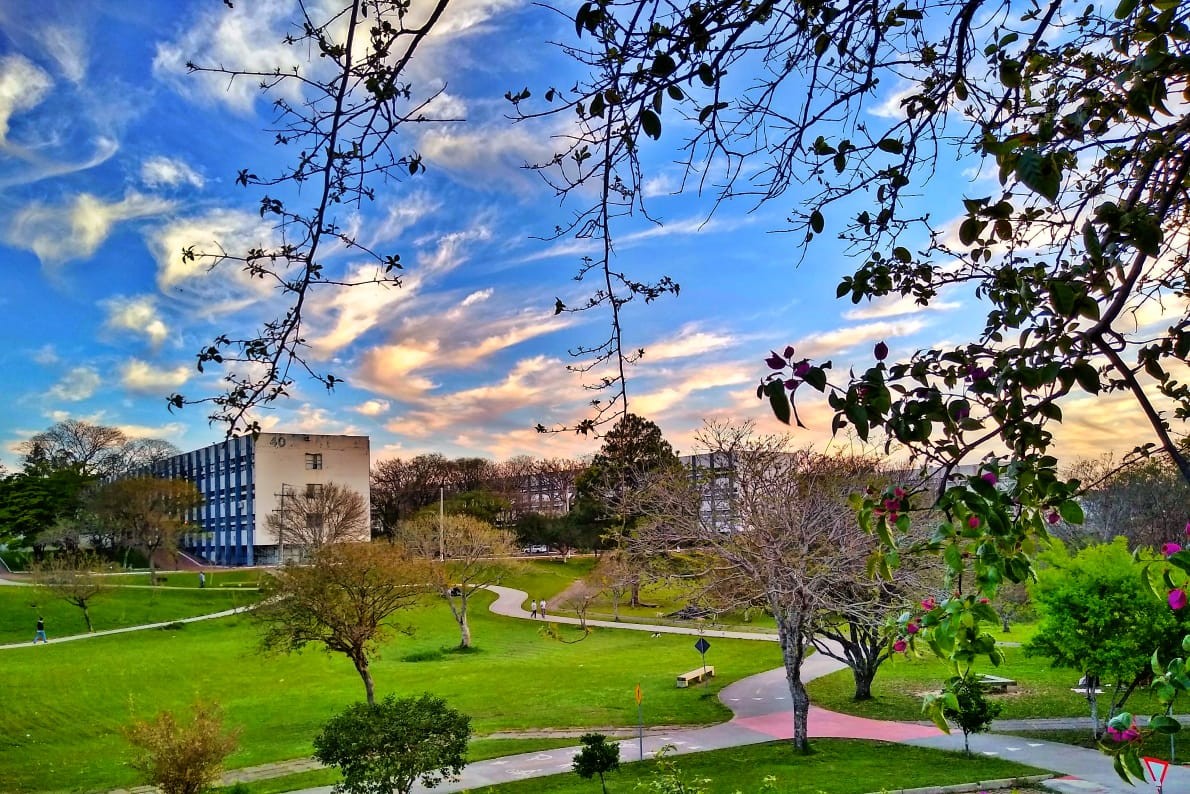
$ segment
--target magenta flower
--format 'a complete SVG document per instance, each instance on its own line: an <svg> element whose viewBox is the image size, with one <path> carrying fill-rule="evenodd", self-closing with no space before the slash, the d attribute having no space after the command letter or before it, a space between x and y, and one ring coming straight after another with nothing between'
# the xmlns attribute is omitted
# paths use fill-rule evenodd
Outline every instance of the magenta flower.
<svg viewBox="0 0 1190 794"><path fill-rule="evenodd" d="M1169 593L1168 600L1169 605L1174 611L1179 611L1187 606L1187 594L1180 588L1176 588Z"/></svg>
<svg viewBox="0 0 1190 794"><path fill-rule="evenodd" d="M794 366L793 372L796 377L804 377L808 372L810 368L810 364L806 361L803 360Z"/></svg>
<svg viewBox="0 0 1190 794"><path fill-rule="evenodd" d="M978 516L973 516L968 517L967 523L968 527L974 529L979 527L981 522Z"/></svg>
<svg viewBox="0 0 1190 794"><path fill-rule="evenodd" d="M910 634L916 634L919 630L919 625L914 622L909 622L906 626L906 631Z"/></svg>
<svg viewBox="0 0 1190 794"><path fill-rule="evenodd" d="M920 602L923 609L930 611L934 609L936 605L935 599L932 597L928 597Z"/></svg>
<svg viewBox="0 0 1190 794"><path fill-rule="evenodd" d="M787 361L774 351L771 356L765 359L765 363L771 368L775 370L783 369L786 365Z"/></svg>
<svg viewBox="0 0 1190 794"><path fill-rule="evenodd" d="M1175 542L1169 542L1162 545L1162 550L1165 556L1171 556L1181 551L1181 545Z"/></svg>
<svg viewBox="0 0 1190 794"><path fill-rule="evenodd" d="M1060 520L1059 514L1055 511L1051 511L1046 517L1047 522L1052 525L1057 524Z"/></svg>
<svg viewBox="0 0 1190 794"><path fill-rule="evenodd" d="M788 346L784 349L783 354L786 359L791 359L795 353L795 350L793 346Z"/></svg>
<svg viewBox="0 0 1190 794"><path fill-rule="evenodd" d="M988 471L982 474L981 477L982 480L987 483L994 486L998 483L998 477L994 472Z"/></svg>
<svg viewBox="0 0 1190 794"><path fill-rule="evenodd" d="M1185 535L1190 536L1190 522L1187 522L1187 523L1184 530Z"/></svg>
<svg viewBox="0 0 1190 794"><path fill-rule="evenodd" d="M885 342L881 341L876 344L874 348L874 357L879 361L883 361L887 356L889 352L889 348Z"/></svg>
<svg viewBox="0 0 1190 794"><path fill-rule="evenodd" d="M907 642L903 639L899 639L894 642L893 646L893 650L898 653L906 651L907 647L908 647Z"/></svg>
<svg viewBox="0 0 1190 794"><path fill-rule="evenodd" d="M903 499L907 496L907 492L901 487L896 487L893 492L896 499Z"/></svg>

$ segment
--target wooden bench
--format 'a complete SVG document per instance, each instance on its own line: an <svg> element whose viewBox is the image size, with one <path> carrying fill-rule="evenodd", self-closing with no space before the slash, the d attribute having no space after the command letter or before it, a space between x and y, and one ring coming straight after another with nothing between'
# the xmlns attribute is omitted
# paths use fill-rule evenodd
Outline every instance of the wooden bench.
<svg viewBox="0 0 1190 794"><path fill-rule="evenodd" d="M978 680L988 692L999 693L1007 693L1008 687L1018 685L1015 680L1002 677L984 674L979 674Z"/></svg>
<svg viewBox="0 0 1190 794"><path fill-rule="evenodd" d="M677 688L684 688L688 687L693 683L698 683L703 681L707 678L714 676L715 670L714 666L705 666L689 672L678 675L676 679L676 684Z"/></svg>

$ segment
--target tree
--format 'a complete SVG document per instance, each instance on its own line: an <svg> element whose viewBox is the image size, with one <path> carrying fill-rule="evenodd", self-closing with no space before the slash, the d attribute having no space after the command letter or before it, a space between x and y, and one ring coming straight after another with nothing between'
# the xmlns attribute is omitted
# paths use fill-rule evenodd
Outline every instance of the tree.
<svg viewBox="0 0 1190 794"><path fill-rule="evenodd" d="M573 757L573 770L584 779L589 779L598 774L603 794L607 794L605 774L620 769L620 748L617 742L609 742L605 735L597 733L588 733L579 737L583 748Z"/></svg>
<svg viewBox="0 0 1190 794"><path fill-rule="evenodd" d="M962 677L956 677L947 681L943 697L947 704L944 709L944 715L959 726L963 733L966 754L970 756L969 736L973 733L981 733L990 729L992 723L999 715L1002 709L1001 705L987 700L983 686L977 677L970 675Z"/></svg>
<svg viewBox="0 0 1190 794"><path fill-rule="evenodd" d="M370 662L382 642L395 630L401 629L391 620L401 611L415 605L426 590L431 575L424 563L411 557L405 550L392 544L338 543L321 547L311 554L308 565L287 564L282 570L265 579L264 598L252 613L262 629L262 647L266 650L292 652L312 643L323 646L328 653L341 653L352 662L365 687L368 704L375 704L373 680L370 671Z"/></svg>
<svg viewBox="0 0 1190 794"><path fill-rule="evenodd" d="M39 540L40 535L60 522L72 520L83 509L85 492L92 481L74 467L58 468L36 465L0 478L0 539L9 545L18 548L43 544Z"/></svg>
<svg viewBox="0 0 1190 794"><path fill-rule="evenodd" d="M162 711L153 720L136 722L124 731L125 735L138 751L131 764L144 775L146 782L158 788L165 794L200 794L220 777L223 760L236 749L238 731L224 732L221 709L216 704L195 702L193 717L189 723L179 721L172 711Z"/></svg>
<svg viewBox="0 0 1190 794"><path fill-rule="evenodd" d="M625 596L630 593L633 581L636 577L635 567L628 559L624 552L617 550L603 555L599 560L591 577L594 586L601 592L607 595L612 604L614 622L620 622L620 605Z"/></svg>
<svg viewBox="0 0 1190 794"><path fill-rule="evenodd" d="M94 631L89 609L92 601L110 590L98 574L104 567L103 561L93 552L85 550L76 550L69 552L58 552L32 564L30 569L34 583L43 588L54 597L64 600L81 610L89 633Z"/></svg>
<svg viewBox="0 0 1190 794"><path fill-rule="evenodd" d="M314 756L322 763L340 768L344 780L334 789L352 794L408 794L417 779L428 789L460 773L466 764L467 747L471 732L470 717L448 707L443 699L426 693L416 698L400 698L390 695L377 704L356 703L329 721L314 741Z"/></svg>
<svg viewBox="0 0 1190 794"><path fill-rule="evenodd" d="M1190 623L1175 616L1162 598L1152 593L1145 583L1145 560L1135 560L1122 536L1111 543L1086 547L1071 557L1061 546L1042 556L1047 565L1038 571L1038 580L1030 589L1040 619L1038 631L1025 647L1027 653L1048 658L1054 666L1074 670L1086 679L1085 694L1090 706L1095 739L1102 735L1103 727L1098 708L1097 688L1101 682L1111 688L1107 720L1121 710L1130 694L1151 675L1150 661L1155 649L1163 659L1181 653L1180 635L1190 629Z"/></svg>
<svg viewBox="0 0 1190 794"><path fill-rule="evenodd" d="M431 563L430 570L434 588L447 602L460 631L460 648L472 647L472 638L468 615L470 600L475 591L500 582L515 564L510 558L516 553L515 538L511 532L496 528L470 515L446 515L441 517L424 514L401 525L399 540L415 555Z"/></svg>
<svg viewBox="0 0 1190 794"><path fill-rule="evenodd" d="M637 550L658 553L678 547L688 550L701 575L705 597L725 609L762 598L775 618L793 707L794 745L798 750L808 751L807 717L810 699L800 675L810 642L824 617L840 611L857 594L856 582L866 579L864 537L857 529L848 499L877 473L873 459L793 449L787 437L757 436L750 426L709 425L699 434L698 445L731 465L733 520L726 526L702 508L724 472L710 467L699 470L705 477L679 470L650 480L643 490L642 505L648 505L648 519L638 526Z"/></svg>
<svg viewBox="0 0 1190 794"><path fill-rule="evenodd" d="M32 466L46 466L53 469L72 467L88 478L112 476L124 470L122 450L129 442L125 434L117 428L91 424L86 422L69 419L57 423L45 431L36 434L20 445L26 469Z"/></svg>
<svg viewBox="0 0 1190 794"><path fill-rule="evenodd" d="M1060 525L1054 531L1068 542L1077 545L1088 542L1108 543L1119 534L1127 537L1132 547L1145 546L1158 549L1167 539L1178 536L1184 526L1190 502L1190 486L1166 455L1123 463L1108 455L1098 459L1079 461L1072 466L1069 475L1084 484L1081 499L1086 515L1085 524L1070 531L1063 531Z"/></svg>
<svg viewBox="0 0 1190 794"><path fill-rule="evenodd" d="M561 594L554 599L554 609L573 611L578 619L584 639L590 632L587 622L587 617L591 607L604 592L597 581L586 579L575 582L571 585Z"/></svg>
<svg viewBox="0 0 1190 794"><path fill-rule="evenodd" d="M266 523L281 544L299 548L303 559L324 545L352 541L366 540L369 536L369 516L365 501L360 494L347 486L328 482L285 496L281 508L267 516Z"/></svg>
<svg viewBox="0 0 1190 794"><path fill-rule="evenodd" d="M100 520L111 528L122 543L143 553L149 563L151 584L156 584L156 553L176 551L179 538L186 531L188 513L205 503L204 497L190 481L140 476L110 481L98 487L90 499L90 509Z"/></svg>

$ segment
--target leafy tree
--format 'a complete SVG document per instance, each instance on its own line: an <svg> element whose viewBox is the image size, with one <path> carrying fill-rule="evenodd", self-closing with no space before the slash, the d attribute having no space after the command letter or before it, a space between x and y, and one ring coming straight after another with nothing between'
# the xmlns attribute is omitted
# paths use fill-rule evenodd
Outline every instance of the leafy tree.
<svg viewBox="0 0 1190 794"><path fill-rule="evenodd" d="M20 548L40 544L39 536L56 525L59 521L72 519L83 509L86 490L92 480L74 467L52 468L47 465L36 465L0 478L0 540L11 546Z"/></svg>
<svg viewBox="0 0 1190 794"><path fill-rule="evenodd" d="M704 597L722 610L752 604L761 598L775 618L792 702L794 747L808 752L807 718L810 700L800 674L813 636L821 626L845 608L858 611L866 605L855 598L865 591L855 586L866 579L865 551L874 545L858 530L848 497L876 475L877 463L870 458L821 454L805 449L793 449L787 437L757 436L749 425L735 427L709 424L698 437L698 446L731 463L734 522L726 528L703 509L709 492L723 472L709 467L691 473L679 469L653 479L643 488L641 505L648 505L648 520L639 524L636 550L661 554L676 547L692 550L692 567L701 572ZM869 590L870 608L877 608L881 601Z"/></svg>
<svg viewBox="0 0 1190 794"><path fill-rule="evenodd" d="M986 697L984 687L976 677L970 675L948 679L942 698L946 704L943 710L945 717L958 725L963 732L965 752L970 756L969 736L974 733L986 732L1002 710L1001 704L989 701Z"/></svg>
<svg viewBox="0 0 1190 794"><path fill-rule="evenodd" d="M189 722L180 721L171 711L163 711L152 720L135 722L125 730L125 736L138 752L131 762L149 784L155 786L165 794L200 794L219 778L224 760L236 748L238 731L224 732L221 709L216 704L197 702L194 706L194 715Z"/></svg>
<svg viewBox="0 0 1190 794"><path fill-rule="evenodd" d="M471 597L475 591L500 582L515 564L511 559L516 552L515 539L511 532L493 526L469 515L428 515L423 513L413 520L402 524L399 533L399 541L415 555L429 562L433 585L442 598L446 600L460 631L460 648L472 648L472 637L468 614Z"/></svg>
<svg viewBox="0 0 1190 794"><path fill-rule="evenodd" d="M1054 533L1076 546L1088 542L1108 543L1118 535L1127 536L1131 547L1145 546L1158 549L1169 538L1179 536L1190 510L1190 486L1167 455L1158 455L1145 459L1122 462L1110 455L1094 460L1079 461L1071 468L1070 475L1084 483L1081 499L1086 515L1086 522L1081 526L1067 531L1059 524Z"/></svg>
<svg viewBox="0 0 1190 794"><path fill-rule="evenodd" d="M1061 546L1041 557L1048 564L1038 571L1038 580L1030 589L1040 620L1038 631L1026 646L1027 653L1050 659L1054 666L1075 670L1090 684L1085 690L1093 721L1093 736L1100 738L1103 728L1098 709L1097 685L1101 682L1110 687L1108 721L1123 707L1131 693L1151 676L1150 661L1155 649L1163 659L1180 653L1180 637L1190 626L1173 613L1163 599L1154 594L1145 584L1145 562L1134 559L1123 536L1110 543L1086 547L1071 557Z"/></svg>
<svg viewBox="0 0 1190 794"><path fill-rule="evenodd" d="M30 570L34 582L53 596L78 607L82 612L88 633L94 630L89 610L92 600L110 591L99 572L105 567L102 559L92 551L77 550L70 552L58 552L32 564Z"/></svg>
<svg viewBox="0 0 1190 794"><path fill-rule="evenodd" d="M598 775L603 793L608 794L604 776L609 772L618 771L620 764L620 748L618 743L608 741L608 737L599 733L586 733L579 738L583 748L573 757L573 770L585 780Z"/></svg>
<svg viewBox="0 0 1190 794"><path fill-rule="evenodd" d="M151 584L156 584L156 553L176 551L179 538L186 532L188 513L204 503L204 498L190 481L159 478L151 476L138 476L110 481L98 487L90 498L90 510L111 529L123 544L139 551L149 560Z"/></svg>
<svg viewBox="0 0 1190 794"><path fill-rule="evenodd" d="M448 707L443 699L426 693L416 698L398 698L391 694L376 704L356 703L329 721L314 741L315 757L324 764L339 767L344 779L334 790L351 794L408 794L419 779L424 787L432 788L452 776L457 776L466 764L466 751L471 732L470 717Z"/></svg>
<svg viewBox="0 0 1190 794"><path fill-rule="evenodd" d="M334 543L363 540L369 538L369 516L365 500L360 494L347 486L329 482L284 497L282 508L268 515L266 523L280 544L299 547L303 559L322 546Z"/></svg>
<svg viewBox="0 0 1190 794"><path fill-rule="evenodd" d="M282 570L265 579L264 598L252 613L262 629L262 649L288 653L312 643L323 646L328 653L342 654L351 660L365 687L368 704L376 703L370 663L381 643L395 630L406 631L391 620L401 611L414 606L426 591L431 576L423 561L412 558L403 548L387 543L340 543L322 546L311 554L308 565L287 564Z"/></svg>

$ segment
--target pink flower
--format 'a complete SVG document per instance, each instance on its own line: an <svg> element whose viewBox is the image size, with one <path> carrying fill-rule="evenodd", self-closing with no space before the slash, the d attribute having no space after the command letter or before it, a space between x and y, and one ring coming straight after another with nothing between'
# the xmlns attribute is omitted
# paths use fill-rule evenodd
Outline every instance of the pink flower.
<svg viewBox="0 0 1190 794"><path fill-rule="evenodd" d="M791 359L795 352L794 346L787 346L783 352L783 356L787 359Z"/></svg>
<svg viewBox="0 0 1190 794"><path fill-rule="evenodd" d="M967 523L968 527L974 529L979 527L981 522L978 516L973 516L968 517Z"/></svg>
<svg viewBox="0 0 1190 794"><path fill-rule="evenodd" d="M1168 600L1169 606L1176 611L1183 609L1187 606L1187 594L1180 588L1176 588L1169 593Z"/></svg>
<svg viewBox="0 0 1190 794"><path fill-rule="evenodd" d="M994 472L988 471L981 474L981 479L985 482L993 486L998 483L998 477Z"/></svg>
<svg viewBox="0 0 1190 794"><path fill-rule="evenodd" d="M771 368L775 370L783 369L786 365L786 360L779 355L774 351L771 356L765 359L765 363Z"/></svg>
<svg viewBox="0 0 1190 794"><path fill-rule="evenodd" d="M919 625L914 622L909 622L906 626L906 631L910 634L916 634L919 630Z"/></svg>
<svg viewBox="0 0 1190 794"><path fill-rule="evenodd" d="M906 651L907 647L908 647L907 642L903 639L899 639L894 642L893 646L893 650L898 653Z"/></svg>
<svg viewBox="0 0 1190 794"><path fill-rule="evenodd" d="M1059 515L1056 511L1052 511L1046 516L1046 520L1049 524L1053 525L1057 524L1061 520Z"/></svg>
<svg viewBox="0 0 1190 794"><path fill-rule="evenodd" d="M805 376L811 368L810 364L806 361L802 361L793 367L793 371L794 375L800 378Z"/></svg>
<svg viewBox="0 0 1190 794"><path fill-rule="evenodd" d="M1188 536L1190 536L1190 522L1187 522L1186 527L1185 525L1184 533Z"/></svg>
<svg viewBox="0 0 1190 794"><path fill-rule="evenodd" d="M900 487L896 487L893 492L896 499L904 499L907 495L906 491Z"/></svg>
<svg viewBox="0 0 1190 794"><path fill-rule="evenodd" d="M930 611L934 609L936 605L935 599L932 597L928 597L920 602L923 609Z"/></svg>
<svg viewBox="0 0 1190 794"><path fill-rule="evenodd" d="M883 361L887 356L889 352L889 348L885 342L881 341L876 344L874 348L874 357L879 361Z"/></svg>
<svg viewBox="0 0 1190 794"><path fill-rule="evenodd" d="M978 600L980 604L988 604L990 600L986 597L982 597Z"/></svg>
<svg viewBox="0 0 1190 794"><path fill-rule="evenodd" d="M1181 545L1175 542L1169 542L1162 545L1162 550L1165 556L1171 556L1181 551Z"/></svg>

